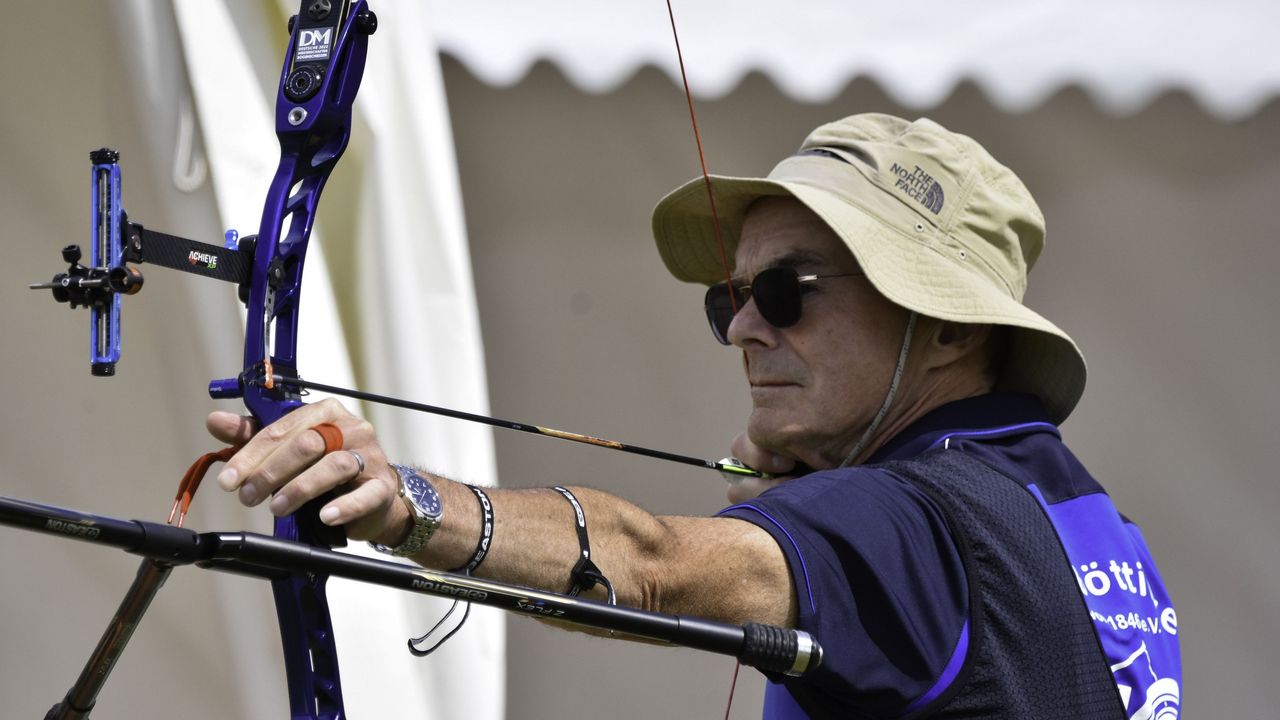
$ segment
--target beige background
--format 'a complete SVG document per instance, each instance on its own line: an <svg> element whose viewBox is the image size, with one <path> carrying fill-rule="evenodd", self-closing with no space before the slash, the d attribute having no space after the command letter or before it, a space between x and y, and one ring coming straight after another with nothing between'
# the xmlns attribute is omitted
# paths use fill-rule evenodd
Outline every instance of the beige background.
<svg viewBox="0 0 1280 720"><path fill-rule="evenodd" d="M1248 120L1227 125L1208 118L1187 96L1171 93L1132 118L1105 117L1080 89L1065 89L1025 116L1000 114L971 86L963 86L930 116L977 137L1024 177L1049 218L1049 245L1031 284L1030 303L1073 334L1090 360L1090 385L1064 436L1144 529L1179 609L1185 668L1185 717L1274 718L1269 692L1280 666L1280 562L1275 559L1280 493L1274 480L1277 333L1276 234L1272 221L1280 187L1280 107L1274 101ZM660 195L697 171L682 96L656 71L644 71L615 94L585 97L544 65L514 89L488 89L449 60L445 67L469 225L495 414L711 458L723 455L747 408L735 355L709 340L699 305L701 290L666 278L648 237L648 210ZM168 182L173 158L146 152L148 132L174 133L172 110L106 91L115 58L92 18L42 25L19 3L0 57L0 237L9 254L8 280L0 285L0 383L6 402L0 445L0 493L117 516L156 518L167 512L175 477L203 450L204 383L239 362L239 347L205 343L211 327L237 332L225 288L155 268L127 311L127 361L111 382L88 377L84 319L23 288L58 269L57 248L84 235L86 151L110 142L125 154L128 210L151 227L216 240L217 224L208 193L180 194ZM243 670L278 650L266 587L237 577L187 570L176 572L108 685L97 718L222 717L275 717L280 676ZM0 528L0 695L11 717L40 717L70 684L137 565L131 556ZM507 714L511 717L720 717L733 662L687 651L612 644L511 620ZM519 435L497 437L500 477L505 485L577 483L609 488L657 512L706 514L723 504L716 474ZM717 172L764 172L819 122L863 109L903 113L870 81L857 81L826 106L798 106L756 77L731 95L699 106L709 161ZM267 528L266 519L210 491L192 519L196 528ZM757 718L761 685L755 672L744 670L732 716Z"/></svg>

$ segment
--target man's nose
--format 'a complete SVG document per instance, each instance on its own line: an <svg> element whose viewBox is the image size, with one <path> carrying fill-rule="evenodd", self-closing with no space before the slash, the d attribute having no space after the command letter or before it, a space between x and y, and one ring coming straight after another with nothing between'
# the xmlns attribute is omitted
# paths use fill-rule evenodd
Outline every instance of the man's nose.
<svg viewBox="0 0 1280 720"><path fill-rule="evenodd" d="M750 298L739 308L728 328L727 337L731 344L743 348L752 343L768 345L774 344L778 330L765 320L759 311L754 298Z"/></svg>

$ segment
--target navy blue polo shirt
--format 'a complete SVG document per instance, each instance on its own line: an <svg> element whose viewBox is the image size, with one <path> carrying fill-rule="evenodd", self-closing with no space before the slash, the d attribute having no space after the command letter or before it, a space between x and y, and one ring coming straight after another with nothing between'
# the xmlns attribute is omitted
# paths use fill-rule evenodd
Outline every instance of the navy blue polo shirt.
<svg viewBox="0 0 1280 720"><path fill-rule="evenodd" d="M1181 675L1177 617L1139 528L1118 512L1105 492L1068 449L1035 396L1000 393L957 401L934 410L890 441L862 466L816 472L774 487L750 501L725 509L719 514L751 522L770 533L785 553L798 598L798 628L811 633L825 649L822 667L795 683L833 697L854 716L895 718L921 708L946 691L958 676L969 647L969 607L965 570L941 509L924 491L876 463L909 459L933 449L964 450L1024 485L1042 504L1066 551L1130 717L1153 717L1180 706ZM770 683L766 690L764 717L778 719L807 717L783 685Z"/></svg>

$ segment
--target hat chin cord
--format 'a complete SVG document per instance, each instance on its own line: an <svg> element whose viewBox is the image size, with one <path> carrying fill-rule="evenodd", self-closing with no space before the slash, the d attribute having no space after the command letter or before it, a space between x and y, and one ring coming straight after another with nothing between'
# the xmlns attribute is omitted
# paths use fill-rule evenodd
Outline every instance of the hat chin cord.
<svg viewBox="0 0 1280 720"><path fill-rule="evenodd" d="M868 444L876 430L886 415L896 396L905 367L909 352L911 340L918 316L917 312L911 311L895 369L888 390L876 416L868 426L855 446L846 456L840 464L840 468L849 466Z"/></svg>

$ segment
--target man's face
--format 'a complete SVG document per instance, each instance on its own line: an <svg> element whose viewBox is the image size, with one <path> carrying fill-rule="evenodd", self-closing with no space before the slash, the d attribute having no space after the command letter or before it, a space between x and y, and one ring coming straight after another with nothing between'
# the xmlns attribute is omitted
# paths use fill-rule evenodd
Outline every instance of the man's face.
<svg viewBox="0 0 1280 720"><path fill-rule="evenodd" d="M728 339L742 350L753 403L747 430L752 442L770 451L792 457L816 469L837 467L875 415L888 390L908 318L907 311L887 301L862 275L820 280L805 284L800 322L788 328L775 328L760 315L753 300L742 306L729 328ZM794 198L766 198L755 203L747 214L736 256L735 282L750 283L756 274L769 267L790 266L801 274L827 275L862 272L846 245L817 216Z"/></svg>

